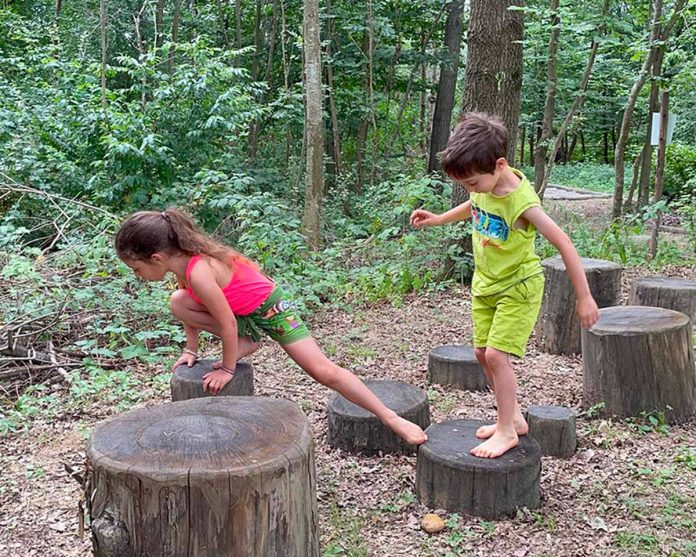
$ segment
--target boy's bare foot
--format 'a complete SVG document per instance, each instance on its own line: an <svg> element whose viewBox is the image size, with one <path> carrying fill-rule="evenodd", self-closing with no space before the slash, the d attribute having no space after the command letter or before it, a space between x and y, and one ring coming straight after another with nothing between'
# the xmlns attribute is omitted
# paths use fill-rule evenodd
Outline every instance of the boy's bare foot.
<svg viewBox="0 0 696 557"><path fill-rule="evenodd" d="M528 425L522 414L520 413L513 418L513 426L518 436L525 435L528 433ZM495 433L497 424L482 426L477 430L476 437L482 439L488 439Z"/></svg>
<svg viewBox="0 0 696 557"><path fill-rule="evenodd" d="M384 420L385 425L386 425L409 444L414 445L421 445L427 440L427 436L423 430L418 425L407 420L395 414L394 415Z"/></svg>
<svg viewBox="0 0 696 557"><path fill-rule="evenodd" d="M496 429L495 433L486 441L472 449L470 453L477 457L486 458L496 458L518 445L519 441L517 433L513 430L506 430Z"/></svg>

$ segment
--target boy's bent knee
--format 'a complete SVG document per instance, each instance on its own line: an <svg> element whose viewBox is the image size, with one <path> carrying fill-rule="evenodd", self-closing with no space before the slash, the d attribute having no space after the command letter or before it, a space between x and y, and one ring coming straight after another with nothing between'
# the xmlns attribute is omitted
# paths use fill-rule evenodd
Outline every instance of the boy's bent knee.
<svg viewBox="0 0 696 557"><path fill-rule="evenodd" d="M490 365L494 367L498 365L509 363L509 354L488 346L485 350L485 361Z"/></svg>
<svg viewBox="0 0 696 557"><path fill-rule="evenodd" d="M486 352L487 348L485 347L479 347L474 349L474 354L477 359L482 365L486 365Z"/></svg>

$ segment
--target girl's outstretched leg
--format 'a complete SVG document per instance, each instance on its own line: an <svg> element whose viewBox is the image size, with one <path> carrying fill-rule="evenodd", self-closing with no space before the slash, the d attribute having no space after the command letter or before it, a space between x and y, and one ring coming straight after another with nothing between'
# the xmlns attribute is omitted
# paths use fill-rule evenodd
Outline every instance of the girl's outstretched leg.
<svg viewBox="0 0 696 557"><path fill-rule="evenodd" d="M332 362L325 356L313 338L309 337L287 345L282 346L286 353L314 379L336 391L352 402L373 413L388 427L408 443L414 445L419 445L428 440L425 432L417 425L397 415L394 411L387 408L381 400L355 375Z"/></svg>

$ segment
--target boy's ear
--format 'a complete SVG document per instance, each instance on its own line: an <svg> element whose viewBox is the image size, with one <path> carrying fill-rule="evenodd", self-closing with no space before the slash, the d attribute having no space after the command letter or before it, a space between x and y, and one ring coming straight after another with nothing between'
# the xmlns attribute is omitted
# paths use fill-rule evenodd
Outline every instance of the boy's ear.
<svg viewBox="0 0 696 557"><path fill-rule="evenodd" d="M496 170L499 171L503 171L508 165L507 159L505 157L501 157L496 160Z"/></svg>

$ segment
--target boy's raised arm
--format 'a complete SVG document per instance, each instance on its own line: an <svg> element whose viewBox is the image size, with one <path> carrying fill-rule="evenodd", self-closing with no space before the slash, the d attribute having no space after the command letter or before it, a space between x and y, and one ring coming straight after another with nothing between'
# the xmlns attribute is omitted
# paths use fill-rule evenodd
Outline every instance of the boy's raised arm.
<svg viewBox="0 0 696 557"><path fill-rule="evenodd" d="M599 318L598 307L591 293L580 258L572 242L565 232L545 213L541 207L535 206L524 211L522 217L532 224L549 242L557 248L564 262L567 271L573 285L577 301L577 311L581 324L585 329L593 326Z"/></svg>
<svg viewBox="0 0 696 557"><path fill-rule="evenodd" d="M422 209L417 209L413 211L410 217L410 224L417 228L440 225L471 218L471 202L468 200L463 203L439 215L433 213Z"/></svg>

